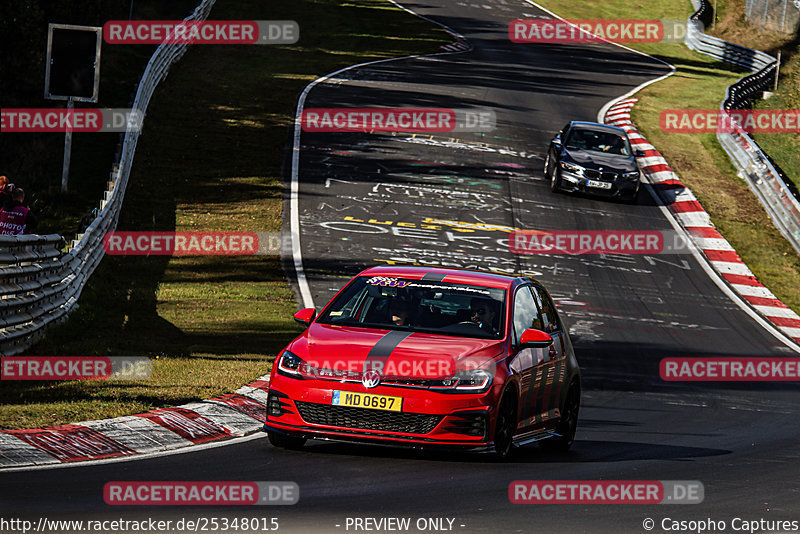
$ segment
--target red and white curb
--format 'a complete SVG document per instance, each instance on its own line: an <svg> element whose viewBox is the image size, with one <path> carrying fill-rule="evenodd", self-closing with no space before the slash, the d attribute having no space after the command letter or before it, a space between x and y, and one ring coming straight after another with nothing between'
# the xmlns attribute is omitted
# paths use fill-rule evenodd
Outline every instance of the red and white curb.
<svg viewBox="0 0 800 534"><path fill-rule="evenodd" d="M92 421L34 429L0 431L0 468L34 466L123 457L162 452L203 443L245 436L260 431L264 423L267 392L269 385L269 375L266 375L240 388L235 393L171 408L157 409L145 413L104 420Z"/></svg>
<svg viewBox="0 0 800 534"><path fill-rule="evenodd" d="M640 168L662 200L713 267L732 289L778 329L796 342L800 342L800 316L782 302L756 278L726 239L714 228L709 216L688 187L684 185L658 150L640 134L630 119L631 110L638 98L620 100L609 108L604 118L605 123L623 128L627 133L634 148L644 152L644 156L637 158Z"/></svg>

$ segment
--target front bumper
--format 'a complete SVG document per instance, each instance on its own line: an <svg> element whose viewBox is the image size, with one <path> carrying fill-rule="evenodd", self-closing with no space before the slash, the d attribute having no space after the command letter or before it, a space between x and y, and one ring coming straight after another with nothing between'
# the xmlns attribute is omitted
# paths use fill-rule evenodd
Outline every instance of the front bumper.
<svg viewBox="0 0 800 534"><path fill-rule="evenodd" d="M588 185L589 179L582 176L562 170L560 171L561 183L561 189L566 192L579 192L599 196L614 198L630 198L636 195L640 182L637 178L633 180L629 179L618 178L612 181L593 180L611 185L608 189Z"/></svg>
<svg viewBox="0 0 800 534"><path fill-rule="evenodd" d="M428 446L436 445L481 450L491 445L494 406L492 390L482 394L449 394L420 389L410 389L380 386L368 392L372 394L403 397L402 412L332 405L333 390L364 393L364 388L356 384L314 380L295 380L278 377L277 382L271 385L268 396L265 430L303 438L382 443L391 445Z"/></svg>

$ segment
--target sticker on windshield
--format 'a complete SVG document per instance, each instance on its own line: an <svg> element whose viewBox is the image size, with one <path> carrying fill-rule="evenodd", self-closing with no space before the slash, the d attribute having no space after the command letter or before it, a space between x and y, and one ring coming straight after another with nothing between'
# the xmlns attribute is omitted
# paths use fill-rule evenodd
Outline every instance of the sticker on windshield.
<svg viewBox="0 0 800 534"><path fill-rule="evenodd" d="M365 282L369 285L375 285L387 287L392 287L403 288L411 284L413 281L402 281L396 278L384 277L373 277Z"/></svg>

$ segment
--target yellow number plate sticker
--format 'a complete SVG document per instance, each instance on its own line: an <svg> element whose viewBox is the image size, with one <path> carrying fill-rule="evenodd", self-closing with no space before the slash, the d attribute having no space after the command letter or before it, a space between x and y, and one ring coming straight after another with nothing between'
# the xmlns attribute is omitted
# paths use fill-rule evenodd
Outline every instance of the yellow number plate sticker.
<svg viewBox="0 0 800 534"><path fill-rule="evenodd" d="M390 411L398 412L402 412L402 398L389 396L343 391L333 391L332 405L365 408Z"/></svg>

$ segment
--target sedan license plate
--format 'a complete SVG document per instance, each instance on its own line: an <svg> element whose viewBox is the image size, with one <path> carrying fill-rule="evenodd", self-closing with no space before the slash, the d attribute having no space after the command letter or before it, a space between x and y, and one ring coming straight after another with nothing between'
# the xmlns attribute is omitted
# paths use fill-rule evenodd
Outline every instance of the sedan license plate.
<svg viewBox="0 0 800 534"><path fill-rule="evenodd" d="M611 189L612 185L610 182L604 182L593 180L587 180L586 184L588 187L592 187L602 189Z"/></svg>
<svg viewBox="0 0 800 534"><path fill-rule="evenodd" d="M402 412L402 407L403 397L398 397L343 391L333 391L332 405L365 408L398 412Z"/></svg>

